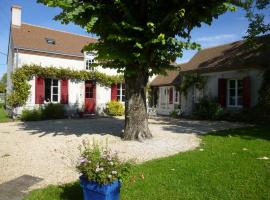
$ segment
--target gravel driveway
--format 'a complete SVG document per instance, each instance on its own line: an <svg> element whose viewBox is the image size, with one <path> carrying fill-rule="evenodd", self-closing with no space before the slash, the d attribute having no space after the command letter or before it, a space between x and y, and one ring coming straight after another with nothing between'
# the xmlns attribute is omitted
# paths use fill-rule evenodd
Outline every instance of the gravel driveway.
<svg viewBox="0 0 270 200"><path fill-rule="evenodd" d="M4 123L0 124L0 190L2 185L14 183L18 185L18 181L26 181L27 188L21 188L26 190L45 186L49 184L55 184L69 182L77 179L78 175L74 170L74 163L78 154L78 147L84 139L101 141L105 144L108 139L109 146L113 151L117 151L122 159L133 159L138 162L166 156L193 149L199 146L200 140L196 135L212 131L228 128L232 128L242 126L239 124L234 124L226 122L191 121L187 120L174 120L162 117L149 120L149 127L155 137L142 143L134 141L122 141L119 136L123 127L123 120L114 118L80 119L76 119L33 122L22 122Z"/></svg>

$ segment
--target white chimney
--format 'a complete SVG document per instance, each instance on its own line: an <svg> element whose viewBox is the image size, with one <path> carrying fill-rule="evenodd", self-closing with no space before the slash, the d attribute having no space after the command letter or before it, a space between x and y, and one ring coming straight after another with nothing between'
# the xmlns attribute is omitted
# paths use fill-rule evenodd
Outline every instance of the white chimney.
<svg viewBox="0 0 270 200"><path fill-rule="evenodd" d="M20 27L21 25L21 8L22 10L21 6L15 5L13 5L11 9L11 16L12 14L11 19L11 24L14 26Z"/></svg>

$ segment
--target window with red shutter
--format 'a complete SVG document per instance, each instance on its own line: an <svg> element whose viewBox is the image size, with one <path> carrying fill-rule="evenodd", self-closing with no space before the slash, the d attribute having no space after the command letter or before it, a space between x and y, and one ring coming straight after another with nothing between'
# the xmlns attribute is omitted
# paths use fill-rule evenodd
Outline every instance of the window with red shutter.
<svg viewBox="0 0 270 200"><path fill-rule="evenodd" d="M44 79L41 77L36 77L35 97L35 104L43 104L44 100Z"/></svg>
<svg viewBox="0 0 270 200"><path fill-rule="evenodd" d="M68 80L61 80L61 103L64 104L68 104Z"/></svg>

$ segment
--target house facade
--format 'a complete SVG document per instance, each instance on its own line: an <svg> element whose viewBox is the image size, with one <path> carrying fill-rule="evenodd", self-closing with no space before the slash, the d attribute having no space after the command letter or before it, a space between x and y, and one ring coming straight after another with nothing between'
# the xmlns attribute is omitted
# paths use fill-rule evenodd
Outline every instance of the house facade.
<svg viewBox="0 0 270 200"><path fill-rule="evenodd" d="M195 84L190 86L184 94L184 92L180 92L179 106L181 109L183 115L192 115L194 109L195 103L198 103L200 99L205 98L218 102L223 108L233 111L256 106L259 101L259 92L263 78L264 71L266 66L269 66L270 60L270 50L268 46L270 41L269 35L257 39L256 44L252 46L244 41L240 41L215 47L202 50L197 53L189 62L178 66L178 78L177 78L168 73L167 78L159 76L151 83L154 91L162 92L163 82L167 88L174 88L177 83L179 87L184 81L187 76L200 76L204 83L202 88L197 88ZM155 100L158 114L168 114L172 112L174 106L163 107L163 102L169 100L171 93L167 93L166 97L160 95L156 95L157 100ZM174 79L178 79L178 82L168 83L167 79L171 81ZM158 85L154 82L161 80ZM167 100L163 100L165 97Z"/></svg>
<svg viewBox="0 0 270 200"><path fill-rule="evenodd" d="M53 67L77 70L97 70L109 75L115 75L118 73L113 69L103 68L100 66L93 68L89 65L95 61L95 54L90 52L83 52L82 49L87 44L97 42L95 38L60 31L21 22L21 14L22 10L20 6L12 6L12 14L8 52L7 89L8 95L12 90L11 74L17 69L25 65L35 64L44 67ZM79 108L83 108L86 113L95 114L93 113L103 114L107 102L111 100L125 101L125 84L116 84L109 87L102 86L94 80L80 81L51 79L39 77L33 77L29 82L31 86L31 93L25 106L19 108L15 111L19 115L23 109L30 109L38 107L49 102L65 104L67 111L73 113Z"/></svg>
<svg viewBox="0 0 270 200"><path fill-rule="evenodd" d="M151 104L156 107L156 110L157 114L164 115L168 115L176 109L178 109L178 108L181 103L181 98L180 93L177 87L180 83L179 69L178 71L177 69L173 71L168 71L166 75L160 75L155 78L151 83L152 91L152 100Z"/></svg>

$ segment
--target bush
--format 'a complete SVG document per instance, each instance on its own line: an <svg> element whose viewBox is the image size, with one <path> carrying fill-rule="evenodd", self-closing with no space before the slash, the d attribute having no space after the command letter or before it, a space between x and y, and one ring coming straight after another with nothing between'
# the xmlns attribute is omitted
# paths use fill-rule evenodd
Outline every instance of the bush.
<svg viewBox="0 0 270 200"><path fill-rule="evenodd" d="M106 111L109 115L116 116L120 116L124 115L125 109L123 105L123 104L118 101L111 101L107 103L106 106L107 106Z"/></svg>
<svg viewBox="0 0 270 200"><path fill-rule="evenodd" d="M225 112L224 110L219 104L212 100L210 100L206 98L203 98L199 101L200 102L195 104L195 107L193 115L198 118L201 119L213 120L217 120L222 119L225 114Z"/></svg>
<svg viewBox="0 0 270 200"><path fill-rule="evenodd" d="M102 148L97 144L89 145L89 143L84 142L80 149L81 153L76 167L79 172L86 178L90 181L94 181L100 184L106 184L114 182L116 180L121 180L127 176L131 165L127 162L121 162L117 155L118 154L113 154L106 148Z"/></svg>
<svg viewBox="0 0 270 200"><path fill-rule="evenodd" d="M65 112L64 105L60 104L55 104L51 103L46 105L45 106L42 110L42 118L45 119L60 119L65 117Z"/></svg>
<svg viewBox="0 0 270 200"><path fill-rule="evenodd" d="M223 118L223 119L228 121L249 123L253 124L264 125L268 125L269 127L270 121L270 117L269 112L270 114L270 108L262 105L258 105L252 108L244 109L241 111L236 113L230 112L230 113L228 112Z"/></svg>
<svg viewBox="0 0 270 200"><path fill-rule="evenodd" d="M32 110L23 110L20 118L21 118L22 121L37 121L42 120L42 110L40 109L34 109Z"/></svg>
<svg viewBox="0 0 270 200"><path fill-rule="evenodd" d="M65 117L65 114L64 105L60 104L53 104L51 103L46 105L45 104L44 108L40 108L31 110L23 110L21 115L20 117L22 121L34 121L52 119L60 119Z"/></svg>

